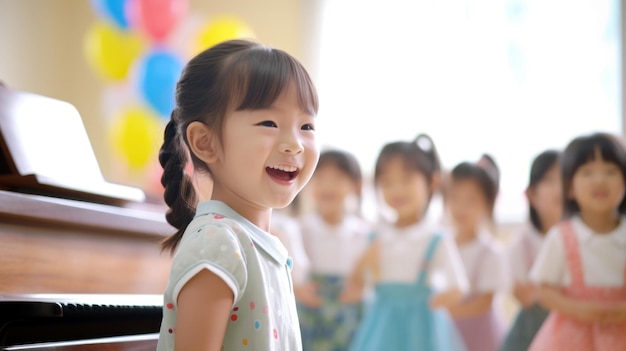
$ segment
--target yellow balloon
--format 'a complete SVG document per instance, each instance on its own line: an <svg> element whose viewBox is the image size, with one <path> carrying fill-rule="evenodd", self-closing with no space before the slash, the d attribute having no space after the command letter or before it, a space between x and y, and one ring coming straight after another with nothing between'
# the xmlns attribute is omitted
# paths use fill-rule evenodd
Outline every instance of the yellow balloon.
<svg viewBox="0 0 626 351"><path fill-rule="evenodd" d="M147 109L134 107L122 111L115 121L112 127L110 136L112 145L117 154L123 158L132 169L144 169L150 162L155 160L162 139L163 131L163 127L158 118Z"/></svg>
<svg viewBox="0 0 626 351"><path fill-rule="evenodd" d="M87 33L84 43L84 49L86 57L91 66L104 78L108 80L118 81L126 78L133 62L143 50L145 44L143 38L136 33L123 31L109 24L102 22L95 22Z"/></svg>
<svg viewBox="0 0 626 351"><path fill-rule="evenodd" d="M213 19L201 28L195 40L194 53L195 54L224 41L234 39L248 39L255 38L255 35L251 28L244 22L234 17L228 16L222 16Z"/></svg>

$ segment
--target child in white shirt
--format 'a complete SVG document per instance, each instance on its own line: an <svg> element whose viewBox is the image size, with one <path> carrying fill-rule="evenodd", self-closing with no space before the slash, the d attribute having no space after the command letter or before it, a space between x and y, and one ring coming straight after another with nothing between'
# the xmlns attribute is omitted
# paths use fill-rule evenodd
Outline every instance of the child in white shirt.
<svg viewBox="0 0 626 351"><path fill-rule="evenodd" d="M573 139L565 150L561 161L563 189L564 209L567 220L552 229L549 233L531 271L531 281L539 285L539 301L552 312L536 336L531 346L531 351L556 350L581 351L626 350L626 216L625 184L626 176L626 149L614 136L602 133L597 133Z"/></svg>

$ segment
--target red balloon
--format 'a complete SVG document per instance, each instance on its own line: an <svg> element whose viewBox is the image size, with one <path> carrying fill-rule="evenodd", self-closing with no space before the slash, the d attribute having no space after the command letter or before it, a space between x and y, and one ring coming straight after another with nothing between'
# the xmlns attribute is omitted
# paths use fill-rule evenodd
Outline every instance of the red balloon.
<svg viewBox="0 0 626 351"><path fill-rule="evenodd" d="M173 29L187 13L188 7L188 0L131 0L127 9L129 13L128 17L131 19L131 23L135 28L139 28L155 41L163 41L171 33Z"/></svg>

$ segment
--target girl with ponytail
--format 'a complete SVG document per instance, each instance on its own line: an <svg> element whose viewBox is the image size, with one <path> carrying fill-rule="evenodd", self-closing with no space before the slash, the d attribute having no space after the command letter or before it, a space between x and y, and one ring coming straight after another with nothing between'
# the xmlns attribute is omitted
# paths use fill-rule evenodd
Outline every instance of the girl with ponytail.
<svg viewBox="0 0 626 351"><path fill-rule="evenodd" d="M395 214L395 222L377 224L373 240L358 261L355 269L349 278L342 300L349 302L361 300L366 285L373 285L373 298L367 301L365 314L349 349L354 351L401 350L464 351L464 345L445 308L457 302L468 287L458 252L451 237L436 230L436 225L429 222L425 215L433 194L437 190L441 169L433 141L424 133L411 142L396 142L385 145L380 152L375 167L374 182L385 203Z"/></svg>
<svg viewBox="0 0 626 351"><path fill-rule="evenodd" d="M243 40L230 40L212 47L194 57L185 67L176 88L176 106L166 127L159 158L164 171L161 181L165 189L164 197L169 209L165 218L177 231L164 241L162 247L174 255L168 286L164 295L164 310L157 350L301 350L301 338L290 272L293 264L281 242L269 232L272 209L286 207L309 180L316 166L319 155L315 134L315 118L318 108L317 93L308 74L302 65L286 52ZM210 200L199 198L189 177L184 171L188 161L192 162L194 171L209 175L213 185Z"/></svg>

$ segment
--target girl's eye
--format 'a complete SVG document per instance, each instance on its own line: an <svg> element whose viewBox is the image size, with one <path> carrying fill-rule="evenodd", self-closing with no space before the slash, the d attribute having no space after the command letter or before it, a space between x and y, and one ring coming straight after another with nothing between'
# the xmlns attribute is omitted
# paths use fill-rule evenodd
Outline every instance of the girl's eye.
<svg viewBox="0 0 626 351"><path fill-rule="evenodd" d="M581 175L584 176L591 176L593 172L590 169L586 168L582 170L581 171Z"/></svg>
<svg viewBox="0 0 626 351"><path fill-rule="evenodd" d="M314 126L311 124L306 124L301 127L302 130L313 131L315 130Z"/></svg>
<svg viewBox="0 0 626 351"><path fill-rule="evenodd" d="M263 121L257 124L259 126L261 126L274 128L278 127L277 126L275 122L267 120L269 121Z"/></svg>
<svg viewBox="0 0 626 351"><path fill-rule="evenodd" d="M610 168L605 172L609 175L615 175L620 173L620 172L617 168L613 167Z"/></svg>

